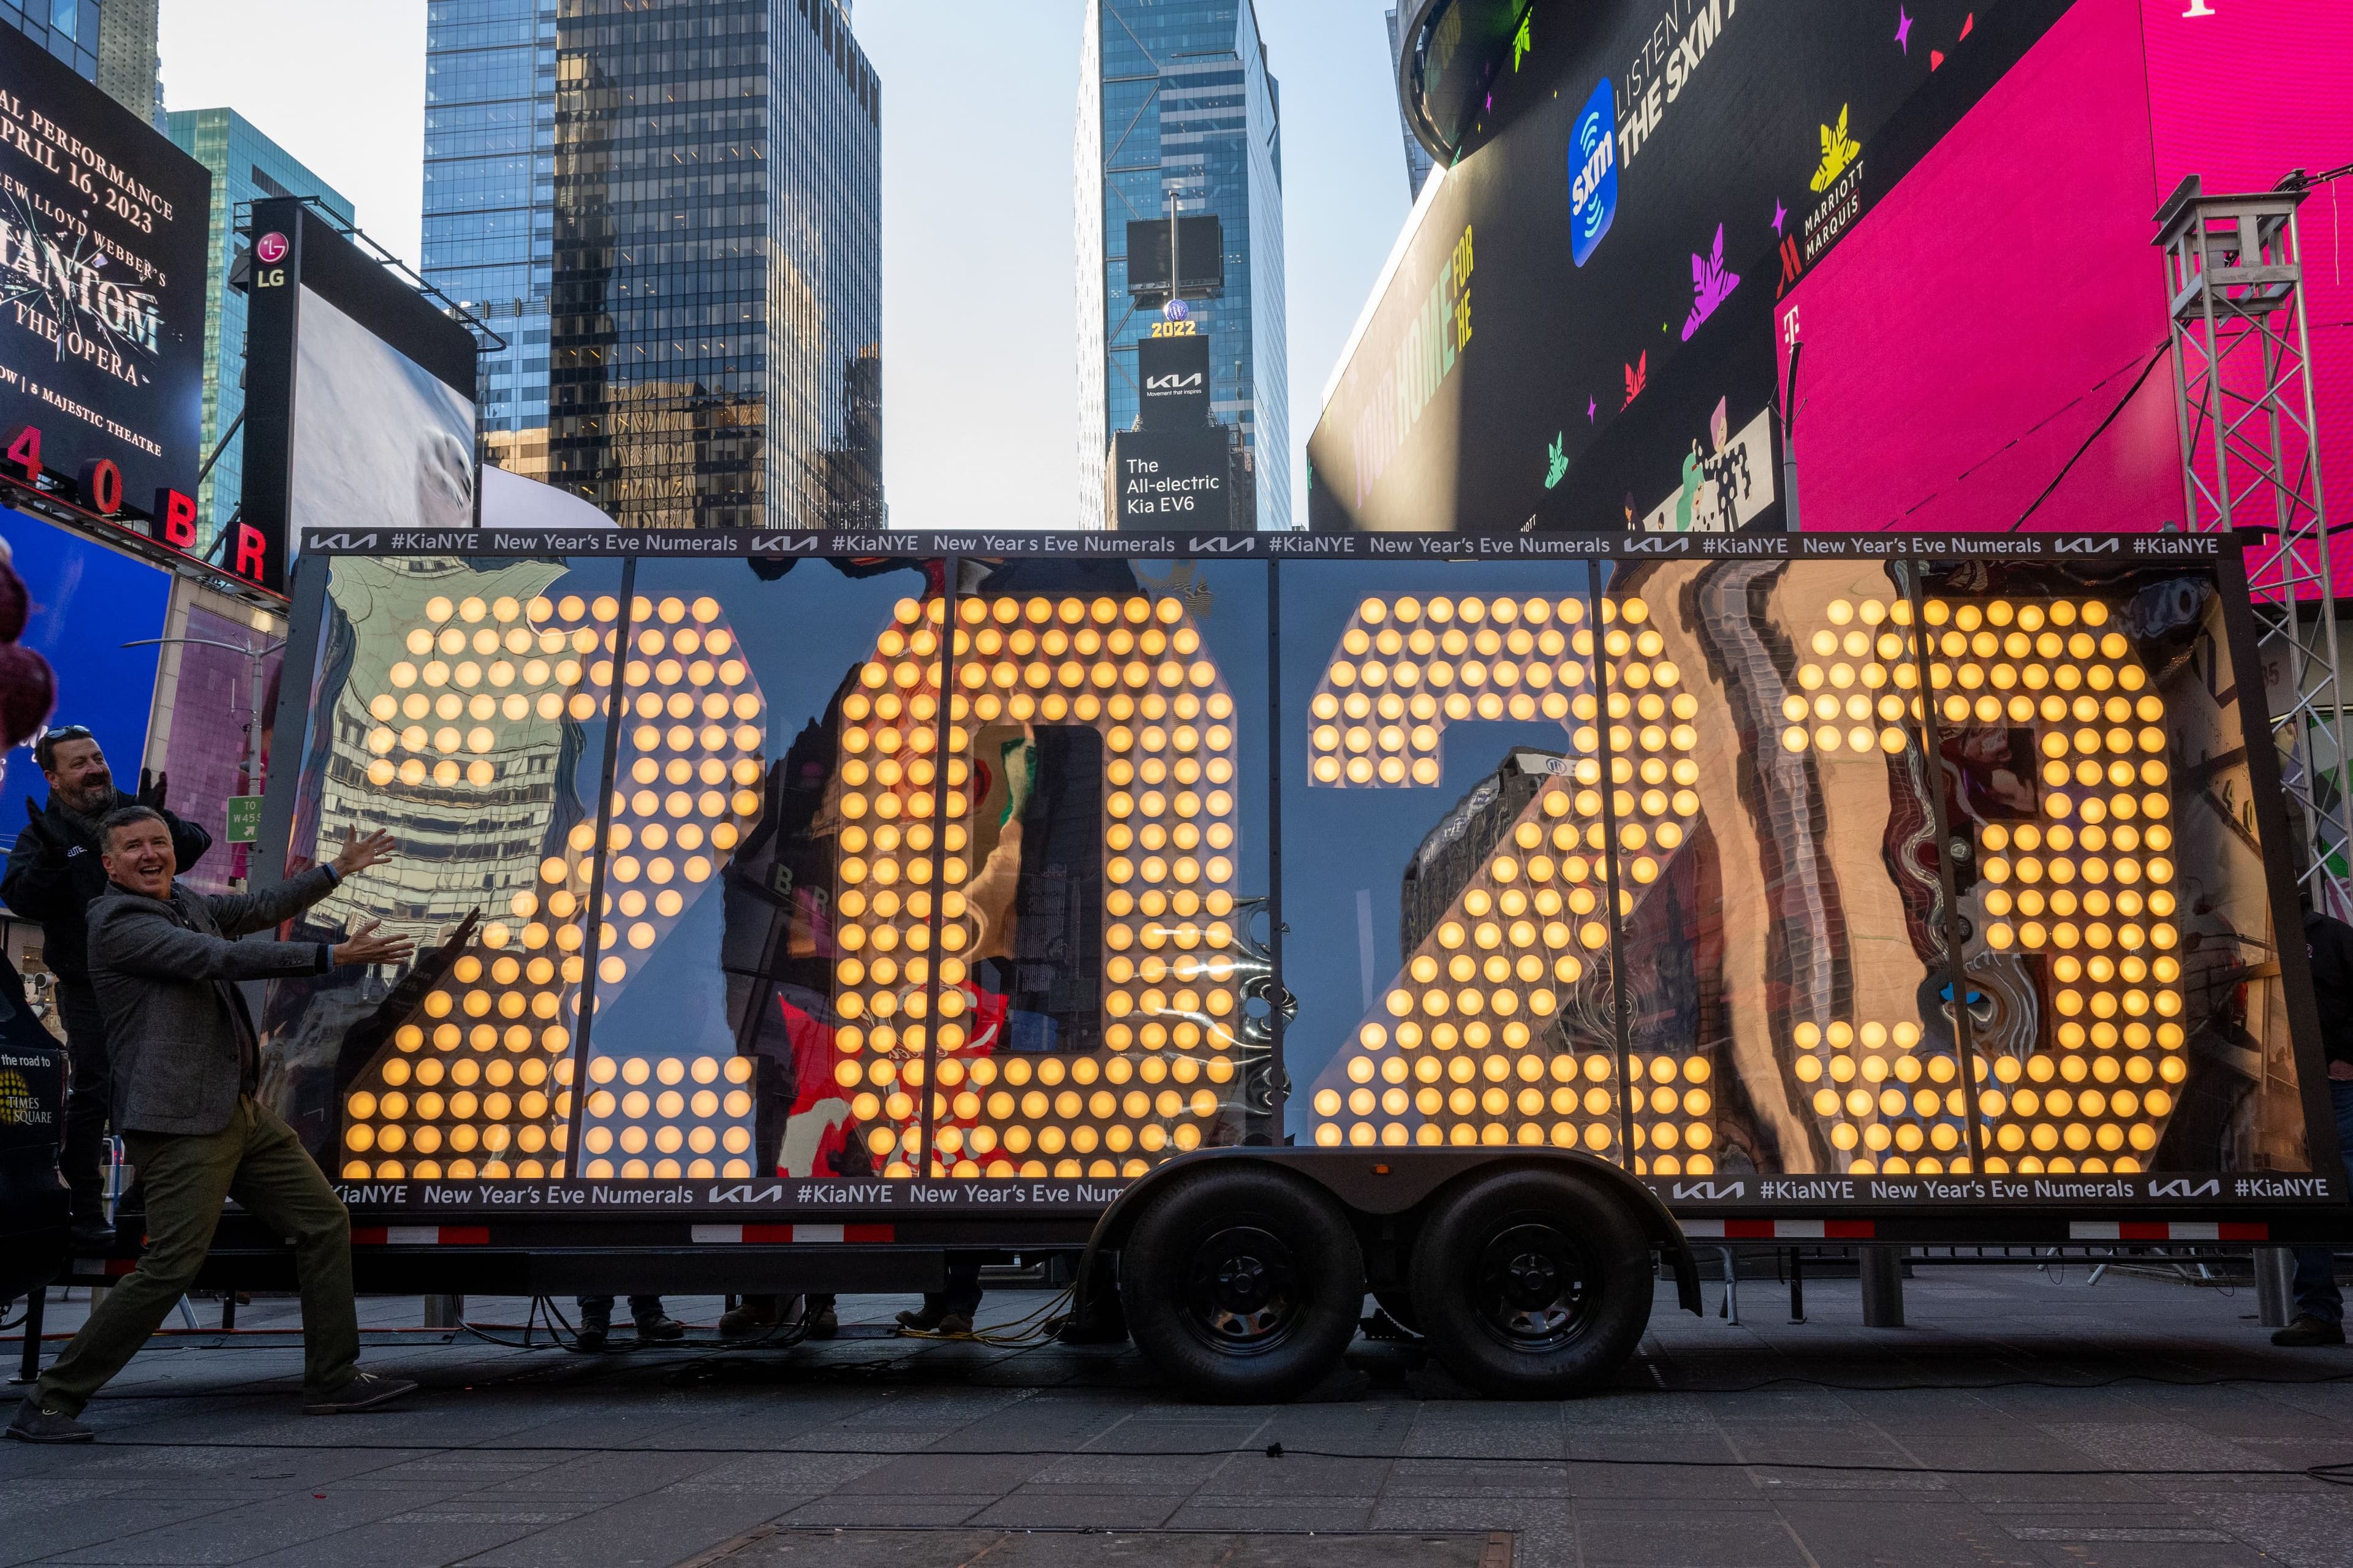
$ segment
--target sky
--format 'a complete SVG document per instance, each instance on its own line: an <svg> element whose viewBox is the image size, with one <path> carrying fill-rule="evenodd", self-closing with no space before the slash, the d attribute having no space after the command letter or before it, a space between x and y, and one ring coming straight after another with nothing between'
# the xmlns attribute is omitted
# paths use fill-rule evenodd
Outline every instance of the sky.
<svg viewBox="0 0 2353 1568"><path fill-rule="evenodd" d="M1074 515L1076 397L1072 145L1082 0L1038 0L986 7L963 0L856 0L854 27L883 82L883 201L886 494L896 526L1069 527ZM232 107L354 202L361 227L414 266L419 256L425 6L421 0L162 0L160 52L169 108ZM1282 90L1293 516L1304 517L1303 448L1319 410L1321 390L1409 206L1380 0L1261 0L1260 25Z"/></svg>

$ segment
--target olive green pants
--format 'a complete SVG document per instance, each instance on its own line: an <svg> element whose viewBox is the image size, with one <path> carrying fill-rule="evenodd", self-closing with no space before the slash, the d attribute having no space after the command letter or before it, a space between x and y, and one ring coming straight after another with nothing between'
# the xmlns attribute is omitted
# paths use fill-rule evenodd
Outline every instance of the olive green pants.
<svg viewBox="0 0 2353 1568"><path fill-rule="evenodd" d="M145 1189L147 1247L135 1270L107 1295L37 1384L43 1405L74 1414L142 1348L193 1283L204 1263L227 1197L295 1245L304 1325L306 1393L331 1391L353 1373L359 1350L347 1212L291 1129L274 1112L242 1096L228 1126L216 1134L189 1135L126 1131L123 1136Z"/></svg>

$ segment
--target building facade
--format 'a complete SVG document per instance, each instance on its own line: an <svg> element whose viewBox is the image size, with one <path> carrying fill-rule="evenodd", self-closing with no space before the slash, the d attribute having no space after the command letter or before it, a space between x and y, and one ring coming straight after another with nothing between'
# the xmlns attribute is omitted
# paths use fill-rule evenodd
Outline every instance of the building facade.
<svg viewBox="0 0 2353 1568"><path fill-rule="evenodd" d="M22 31L86 79L95 82L98 78L101 23L99 0L0 0L0 22Z"/></svg>
<svg viewBox="0 0 2353 1568"><path fill-rule="evenodd" d="M1409 201L1417 200L1434 163L1431 156L1406 124L1400 104L1399 125L1409 181ZM1391 7L1386 14L1391 64L1391 73L1387 95L1395 98L1398 69L1401 62L1402 40L1398 8Z"/></svg>
<svg viewBox="0 0 2353 1568"><path fill-rule="evenodd" d="M173 142L205 165L212 174L205 351L203 448L207 457L221 449L199 488L200 553L208 552L236 510L242 492L243 374L248 312L248 295L228 284L228 272L240 244L234 230L239 205L269 197L311 196L348 225L355 221L352 203L233 110L216 108L170 112L164 127Z"/></svg>
<svg viewBox="0 0 2353 1568"><path fill-rule="evenodd" d="M159 0L103 0L99 24L98 58L95 80L100 89L159 130L164 129L164 106L160 74L159 35Z"/></svg>
<svg viewBox="0 0 2353 1568"><path fill-rule="evenodd" d="M427 87L423 200L422 277L489 325L505 346L486 343L480 365L480 410L488 461L534 478L545 478L552 254L556 6L554 0L432 0L427 10Z"/></svg>
<svg viewBox="0 0 2353 1568"><path fill-rule="evenodd" d="M567 0L555 20L546 477L632 527L878 527L883 521L881 466L880 84L838 0Z"/></svg>
<svg viewBox="0 0 2353 1568"><path fill-rule="evenodd" d="M1224 287L1215 298L1191 302L1192 319L1210 339L1211 418L1234 429L1251 483L1254 527L1279 531L1292 526L1279 87L1269 68L1251 0L1089 0L1085 13L1074 168L1077 224L1079 427L1078 527L1104 527L1103 463L1112 433L1134 426L1139 408L1135 341L1149 332L1148 317L1130 298L1125 251L1127 222L1216 215L1223 225Z"/></svg>

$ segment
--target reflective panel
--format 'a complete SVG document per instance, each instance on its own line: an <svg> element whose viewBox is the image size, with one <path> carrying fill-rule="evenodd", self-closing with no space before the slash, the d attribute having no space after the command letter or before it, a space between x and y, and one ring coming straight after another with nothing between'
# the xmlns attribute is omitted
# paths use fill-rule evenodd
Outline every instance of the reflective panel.
<svg viewBox="0 0 2353 1568"><path fill-rule="evenodd" d="M542 1178L565 1172L574 1052L592 930L586 910L596 870L597 803L623 571L621 563L339 557L332 563L300 773L290 868L332 857L348 831L388 830L400 841L398 859L352 879L294 924L294 939L332 940L366 919L418 940L418 957L406 974L341 970L324 979L274 982L264 1012L264 1092L330 1171L351 1180Z"/></svg>
<svg viewBox="0 0 2353 1568"><path fill-rule="evenodd" d="M1291 785L1291 970L1302 1002L1291 1060L1313 1088L1293 1125L1319 1144L1544 1142L1611 1152L1643 1174L2096 1175L2167 1169L2303 1169L2302 1110L2276 981L2249 958L2274 941L2218 595L2203 575L1969 567L1735 561L1622 568L1582 622L1577 596L1497 595L1517 567L1384 573L1366 590L1349 567L1313 567L1286 581L1285 647L1332 650L1315 670L1288 675L1309 706L1292 730L1306 778ZM1560 724L1567 738L1481 767L1448 757L1482 717ZM1403 811L1309 793L1413 789L1461 792L1452 810Z"/></svg>
<svg viewBox="0 0 2353 1568"><path fill-rule="evenodd" d="M640 568L638 596L651 616L635 627L605 873L606 921L582 1146L586 1176L1129 1176L1172 1153L1265 1135L1270 1125L1262 948L1250 925L1264 899L1264 757L1226 668L1238 662L1247 696L1264 660L1263 568L1141 563L1064 569L975 563L959 574L953 654L943 645L944 563L801 563L782 582L758 580L742 562L658 563Z"/></svg>
<svg viewBox="0 0 2353 1568"><path fill-rule="evenodd" d="M1349 565L1288 571L1284 582L1285 687L1303 697L1303 714L1287 703L1288 731L1306 766L1286 776L1286 919L1295 931L1285 971L1301 1009L1285 1054L1309 1091L1295 1121L1318 1146L1546 1145L1619 1157L1629 1124L1618 1091L1627 1062L1610 968L1612 909L1631 910L1661 849L1682 844L1692 802L1642 782L1689 740L1673 710L1674 674L1652 680L1655 637L1644 607L1596 596L1585 569L1502 567L1399 573ZM1594 669L1629 660L1642 664L1641 696L1604 700ZM1393 801L1324 792L1403 791Z"/></svg>

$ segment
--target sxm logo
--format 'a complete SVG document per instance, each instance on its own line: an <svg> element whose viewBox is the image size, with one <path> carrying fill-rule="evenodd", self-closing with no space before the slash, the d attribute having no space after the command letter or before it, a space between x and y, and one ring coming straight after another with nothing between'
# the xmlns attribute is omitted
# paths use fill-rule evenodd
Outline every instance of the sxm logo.
<svg viewBox="0 0 2353 1568"><path fill-rule="evenodd" d="M1599 81L1576 120L1567 153L1571 203L1573 263L1581 268L1611 226L1617 206L1616 117L1613 83L1607 77Z"/></svg>

